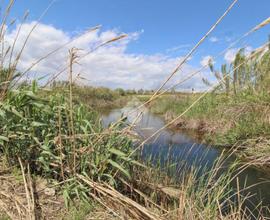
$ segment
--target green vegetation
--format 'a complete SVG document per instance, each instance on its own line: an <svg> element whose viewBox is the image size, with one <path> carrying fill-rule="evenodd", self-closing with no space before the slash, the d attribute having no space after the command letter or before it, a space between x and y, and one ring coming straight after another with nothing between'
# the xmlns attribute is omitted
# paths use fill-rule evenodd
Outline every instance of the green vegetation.
<svg viewBox="0 0 270 220"><path fill-rule="evenodd" d="M96 195L91 193L94 187L89 182L95 184L104 184L109 187L122 191L123 186L122 181L131 179L131 171L134 166L142 166L138 162L128 156L131 152L132 141L126 136L121 133L122 122L111 128L106 129L101 126L100 120L96 112L91 110L82 104L71 103L69 99L65 98L66 96L56 93L45 96L46 91L41 92L35 81L31 86L26 86L12 90L8 90L3 100L0 104L0 125L1 129L0 144L0 150L8 167L21 167L22 172L26 171L34 175L40 176L50 181L56 181L62 184L61 189L66 206L69 207L73 201L77 200L86 202L90 202L91 194L96 200Z"/></svg>
<svg viewBox="0 0 270 220"><path fill-rule="evenodd" d="M94 207L93 208L92 204L86 203L81 203L75 207L71 207L69 211L67 216L64 217L65 220L77 220L86 219L89 214L93 211Z"/></svg>
<svg viewBox="0 0 270 220"><path fill-rule="evenodd" d="M214 88L212 92L208 94L194 106L182 117L171 125L182 129L194 130L203 135L204 141L209 142L215 145L232 146L241 146L240 154L246 157L259 159L268 155L270 151L269 145L270 131L270 123L269 119L270 111L270 77L270 50L263 49L255 58L249 59L249 56L244 55L244 50L239 51L233 63L228 68L228 65L222 65L221 72L215 70L210 61L209 65L212 72L218 81L218 86L214 86L205 79L202 80L208 85ZM168 122L186 110L194 101L203 94L185 94L177 93L173 95L164 95L151 104L151 111L158 114L163 114ZM264 160L265 165L269 160ZM244 64L239 69L240 64ZM146 96L142 98L146 101Z"/></svg>
<svg viewBox="0 0 270 220"><path fill-rule="evenodd" d="M96 214L94 210L98 207L103 210L104 204L114 216L122 215L128 218L139 219L158 219L162 216L166 216L171 219L176 219L181 215L186 219L203 217L214 219L224 214L220 209L226 209L229 215L239 217L250 214L241 212L237 204L242 204L242 199L236 203L230 200L232 192L230 184L234 177L232 176L235 165L221 176L219 171L222 167L221 157L213 169L198 178L197 169L182 171L186 173L180 181L169 177L161 168L151 168L151 164L143 165L134 157L128 157L132 150L132 143L126 134L122 122L107 129L102 127L97 113L82 105L74 102L71 109L70 100L57 92L48 92L48 96L43 96L46 91L42 91L34 81L31 86L24 86L13 90L9 90L1 104L0 121L1 128L0 147L6 166L15 168L16 174L21 167L22 177L17 184L27 184L31 192L32 187L29 181L38 181L39 177L45 179L53 185L58 185L57 190L61 194L66 207L71 208L66 215L67 219L82 219ZM34 179L29 179L25 182L24 176L30 172ZM30 204L37 202L33 196L32 201L28 198ZM29 209L27 213L35 212L36 208ZM228 209L228 203L232 208Z"/></svg>
<svg viewBox="0 0 270 220"><path fill-rule="evenodd" d="M107 108L119 108L124 106L127 102L131 94L120 88L113 90L103 87L80 86L75 84L73 84L73 99L74 99L76 103L83 103L94 110L102 109ZM50 93L53 94L58 93L63 95L64 94L68 95L69 91L69 82L56 82L52 84L52 85ZM46 92L45 95L47 94Z"/></svg>
<svg viewBox="0 0 270 220"><path fill-rule="evenodd" d="M34 82L31 88L26 87L22 89L10 91L5 100L1 105L0 119L1 129L1 148L7 161L11 165L17 164L19 158L30 165L32 172L41 173L45 176L57 178L62 181L71 173L83 173L91 176L91 179L107 181L111 184L116 184L116 179L112 177L117 171L125 176L130 177L129 171L125 168L120 164L133 162L123 157L130 152L131 141L125 137L120 135L117 129L104 132L96 113L88 110L84 105L74 105L72 111L69 107L69 102L62 96L57 95L49 97L49 99L41 98L37 95L38 91L37 85Z"/></svg>
<svg viewBox="0 0 270 220"><path fill-rule="evenodd" d="M136 94L142 99L155 92L141 89L125 91L120 88L114 90L76 85L73 80L73 65L78 63L77 49L71 49L68 70L69 80L65 82L46 82L52 86L43 88L34 80L30 83L22 82L27 72L50 55L69 45L70 41L41 58L23 73L18 73L17 66L24 48L36 26L29 32L18 54L13 54L16 41L21 38L15 37L13 44L6 46L5 36L6 28L15 24L15 19L8 25L8 16L15 1L11 0L4 11L0 31L0 41L2 50L0 72L0 183L0 219L41 219L45 218L56 219L85 219L89 218L142 219L248 219L253 216L253 212L242 208L244 201L249 198L241 195L240 189L232 190L231 183L236 179L235 173L241 172L235 162L224 172L224 163L227 159L220 156L210 171L206 168L182 167L180 179L171 177L167 173L178 173L170 162L164 167L153 167L152 163L142 162L139 153L134 151L134 144L130 136L130 129L123 119L107 128L102 126L99 111L103 108L114 108L123 106L130 97ZM231 67L222 66L222 75L210 64L211 70L220 82L219 86L186 114L183 122L179 121L177 125L184 123L188 124L187 120L202 120L197 127L201 130L207 130L208 140L214 132L213 142L225 144L257 138L265 143L259 152L263 155L269 151L269 52L263 51L254 59L249 62L241 49ZM152 112L166 114L168 120L173 116L182 113L201 94L178 94L172 89L170 96L166 95L152 103ZM120 35L101 43L93 50L126 37L126 35ZM261 206L258 207L258 219L262 219ZM240 68L234 69L242 62L246 64ZM253 154L249 147L245 152ZM17 37L22 29L18 28ZM88 32L100 29L96 27ZM229 69L233 69L231 77ZM56 79L57 74L50 79ZM27 12L23 19L27 18Z"/></svg>

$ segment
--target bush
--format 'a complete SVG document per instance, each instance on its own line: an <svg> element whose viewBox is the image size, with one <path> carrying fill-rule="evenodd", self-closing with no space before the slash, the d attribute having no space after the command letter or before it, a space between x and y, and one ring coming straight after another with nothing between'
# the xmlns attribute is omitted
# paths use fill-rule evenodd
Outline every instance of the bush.
<svg viewBox="0 0 270 220"><path fill-rule="evenodd" d="M18 90L14 90L9 92L5 101L0 103L0 149L10 165L18 165L18 157L26 164L29 164L32 173L40 174L47 177L62 180L77 173L85 175L96 181L103 181L115 186L117 185L117 177L129 178L130 164L135 162L127 157L131 150L131 141L125 136L121 134L121 130L122 124L117 125L115 129L106 130L102 127L100 121L96 112L90 110L82 105L74 105L71 111L69 100L66 100L64 96L56 95L52 95L48 98L41 98L37 95L39 91L35 82L32 87L24 87Z"/></svg>

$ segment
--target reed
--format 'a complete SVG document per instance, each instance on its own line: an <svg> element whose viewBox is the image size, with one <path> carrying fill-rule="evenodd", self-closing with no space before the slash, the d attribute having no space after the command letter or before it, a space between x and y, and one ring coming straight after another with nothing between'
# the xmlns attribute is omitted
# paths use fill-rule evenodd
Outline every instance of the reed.
<svg viewBox="0 0 270 220"><path fill-rule="evenodd" d="M61 71L51 76L45 87L41 88L35 80L29 85L19 85L20 81L31 69L50 56L80 38L78 36L38 59L20 74L16 69L26 45L31 42L31 35L54 2L47 7L28 34L17 54L13 53L21 30L20 26L12 45L5 50L4 42L5 28L14 1L10 0L3 17L0 30L0 40L2 51L0 74L0 147L1 155L8 169L19 169L21 173L22 184L24 191L23 195L17 194L12 201L7 192L0 192L0 205L11 219L17 216L21 218L38 219L38 193L46 190L35 191L34 187L37 177L45 179L52 183L49 188L56 188L62 193L62 197L67 208L83 203L90 205L96 203L109 213L120 219L249 219L252 215L252 211L241 208L248 197L242 196L239 186L234 192L230 185L233 180L237 179L236 173L242 172L234 163L224 172L224 157L219 158L211 169L202 168L205 172L200 176L201 169L196 169L185 165L179 170L174 170L172 164L167 164L165 170L158 161L159 166L154 166L150 158L148 163L143 163L137 151L149 140L144 140L134 150L134 145L128 132L132 128L132 124L128 127L124 117L108 128L102 127L96 103L91 106L83 104L90 96L95 100L103 100L113 102L126 94L121 90L113 91L103 88L78 87L75 82L76 78L73 66L83 58L104 46L122 39L127 35L121 35L103 42L79 57L75 48L70 50L69 65L61 67ZM180 63L159 88L150 98L146 105L158 97L161 90L229 12L238 0L234 0L230 6ZM197 96L182 109L175 118L152 135L151 138L180 118L192 112L192 110L220 84L213 86L207 91ZM253 58L258 58L262 51L255 51L251 56L236 62L231 71L233 73ZM58 76L67 71L69 75L69 81L60 86L56 80ZM178 173L182 172L181 178L176 180L167 173ZM269 23L267 19L252 31L255 31ZM231 74L218 75L222 83ZM84 34L100 29L98 25ZM2 201L9 201L11 209ZM258 210L258 218L262 218L263 214ZM22 19L27 20L28 13ZM49 85L53 87L48 91Z"/></svg>

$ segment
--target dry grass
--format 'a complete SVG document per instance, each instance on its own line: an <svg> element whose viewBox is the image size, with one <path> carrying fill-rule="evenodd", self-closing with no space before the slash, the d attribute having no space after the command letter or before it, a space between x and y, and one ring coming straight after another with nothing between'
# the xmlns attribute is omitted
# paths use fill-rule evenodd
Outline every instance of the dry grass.
<svg viewBox="0 0 270 220"><path fill-rule="evenodd" d="M104 132L92 132L86 129L90 134L77 134L75 130L73 98L73 84L74 80L73 64L101 47L126 37L126 35L121 35L102 43L92 50L79 57L74 50L70 51L70 64L62 68L60 72L53 75L46 85L51 84L62 73L69 70L69 107L63 110L70 113L65 115L67 124L66 134L62 134L64 121L60 116L60 109L58 113L58 135L53 136L56 152L55 161L49 163L50 172L57 176L57 180L62 180L56 185L65 187L67 182L72 181L71 187L76 186L75 194L82 193L84 199L93 199L106 209L110 214L102 218L112 217L123 219L203 219L207 218L226 219L237 219L248 218L241 208L242 200L239 193L238 201L240 205L231 204L230 212L224 216L222 198L227 195L226 189L231 180L229 174L220 178L216 176L218 168L210 173L206 183L201 183L199 190L194 187L199 181L195 178L196 170L185 177L182 183L174 187L163 185L157 182L151 182L151 175L147 182L141 178L140 184L136 179L135 183L147 188L146 192L132 186L132 181L128 182L118 173L123 173L129 176L125 169L121 166L130 160L131 156L147 142L161 131L177 121L207 95L216 85L200 95L197 99L180 114L141 143L139 147L127 155L114 149L110 156L120 156L122 164L116 164L112 159L104 158L97 164L90 160L85 162L93 162L91 171L97 168L97 174L107 175L126 189L121 190L111 183L93 175L85 175L87 169L81 169L80 167L85 155L103 154L102 148L93 148L93 146L103 146L109 133L110 142L119 133L113 132L114 126L112 126ZM46 191L37 188L38 183L31 172L29 162L35 163L37 160L30 157L33 161L23 160L19 157L17 162L21 169L22 179L20 183L13 184L14 177L0 176L6 189L0 190L0 206L11 219L38 219L43 217L47 214L56 219L62 214L64 198L57 198L56 194L46 195ZM16 73L16 68L23 51L38 23L38 21L30 31L25 40L22 47L16 55L12 54L18 37L15 38L12 48L2 52L2 54L7 54L11 51L9 59L6 86L1 90L0 99L4 102L9 91L10 81ZM159 96L158 94L169 81L180 69L203 42L236 4L237 0L234 0L231 5L179 64L149 100L144 105L148 104ZM39 59L23 72L15 84L28 72L40 62L72 42L68 42ZM0 31L0 42L3 43L6 22L14 1L11 0L6 10ZM39 20L45 15L54 2L54 0L44 11ZM87 145L78 148L76 144L82 144L78 141L87 141ZM269 23L268 20L259 25L259 29ZM10 136L3 140L7 142L15 136ZM95 135L95 140L87 139L90 135ZM97 31L98 26L89 31ZM102 151L93 153L93 149ZM108 168L109 172L101 173ZM17 36L21 33L19 28ZM251 57L257 55L256 51ZM240 63L234 70L242 65ZM5 60L0 60L3 65ZM41 165L41 170L46 170ZM12 198L10 193L15 193ZM69 152L67 146L71 146ZM126 130L121 134L125 135ZM228 203L229 198L225 197ZM189 80L189 76L184 80ZM146 171L141 170L141 174ZM81 128L80 124L76 126Z"/></svg>

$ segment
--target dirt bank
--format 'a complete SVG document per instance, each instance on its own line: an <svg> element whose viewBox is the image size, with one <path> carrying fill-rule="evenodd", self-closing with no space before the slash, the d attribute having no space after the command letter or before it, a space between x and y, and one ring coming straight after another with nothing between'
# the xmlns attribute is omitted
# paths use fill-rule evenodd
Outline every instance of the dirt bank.
<svg viewBox="0 0 270 220"><path fill-rule="evenodd" d="M203 143L212 144L212 145L226 147L237 150L237 156L243 160L243 161L252 162L252 164L257 166L262 167L268 171L270 171L270 137L266 136L256 137L243 139L236 142L232 144L224 143L219 143L218 137L223 136L235 126L236 122L234 121L224 121L221 117L219 121L214 121L210 119L206 118L195 118L193 119L184 117L177 120L169 126L172 129L179 129L188 132L194 133L196 137L199 137L199 141ZM166 122L169 122L177 116L171 112L166 112L163 116Z"/></svg>
<svg viewBox="0 0 270 220"><path fill-rule="evenodd" d="M211 137L213 137L218 134L225 134L229 129L233 127L233 123L229 123L224 121L221 119L218 123L216 122L203 117L201 118L188 118L182 117L177 120L169 126L173 129L179 129L188 131L192 131L198 133L201 137L202 135L203 139L207 138L207 141L213 142L215 140L210 140L208 136L211 135L215 135ZM173 119L177 117L174 113L170 112L165 112L164 117L165 121L168 122L172 121Z"/></svg>

